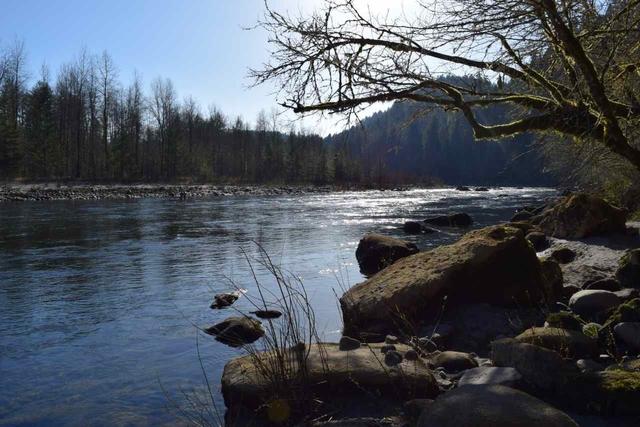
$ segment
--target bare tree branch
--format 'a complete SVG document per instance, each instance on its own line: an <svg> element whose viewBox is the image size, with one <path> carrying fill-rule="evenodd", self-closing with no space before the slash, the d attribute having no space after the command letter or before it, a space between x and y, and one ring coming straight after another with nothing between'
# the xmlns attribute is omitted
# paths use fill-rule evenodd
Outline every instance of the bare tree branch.
<svg viewBox="0 0 640 427"><path fill-rule="evenodd" d="M473 129L476 138L498 138L524 132L548 132L597 141L612 152L620 155L640 170L640 154L637 129L640 125L640 107L635 94L640 86L640 0L500 0L453 0L445 2L416 0L416 13L411 16L374 16L350 0L325 0L323 8L308 16L295 17L277 12L266 5L265 17L259 25L269 32L273 60L251 74L257 84L273 82L286 100L281 104L301 114L323 111L351 114L372 103L405 100L461 111ZM514 105L512 121L491 126L479 122L475 110L488 105ZM456 83L454 75L474 74L488 83L476 88L468 88Z"/></svg>

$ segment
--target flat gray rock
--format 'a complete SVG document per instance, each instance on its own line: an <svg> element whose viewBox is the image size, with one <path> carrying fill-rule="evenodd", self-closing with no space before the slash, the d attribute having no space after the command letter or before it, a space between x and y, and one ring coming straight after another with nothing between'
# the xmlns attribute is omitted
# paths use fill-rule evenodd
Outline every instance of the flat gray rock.
<svg viewBox="0 0 640 427"><path fill-rule="evenodd" d="M488 385L495 384L509 386L513 385L522 379L522 375L514 368L510 367L500 367L480 366L482 367L473 368L465 371L458 384L459 386L468 385Z"/></svg>

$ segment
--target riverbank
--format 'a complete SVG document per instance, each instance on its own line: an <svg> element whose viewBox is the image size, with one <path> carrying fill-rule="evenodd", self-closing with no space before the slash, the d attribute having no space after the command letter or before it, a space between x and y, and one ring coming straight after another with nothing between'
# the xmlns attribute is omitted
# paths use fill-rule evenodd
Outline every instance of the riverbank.
<svg viewBox="0 0 640 427"><path fill-rule="evenodd" d="M455 243L419 253L409 242L373 234L362 240L356 253L357 261L378 257L380 271L349 289L340 298L344 328L339 343L304 342L238 358L226 364L221 388L228 411L226 421L232 425L268 425L287 421L319 426L391 425L429 427L509 425L533 426L546 425L563 426L638 425L640 390L640 246L638 223L628 222L627 212L593 196L576 194L521 209L512 221L470 231ZM256 323L250 325L252 332L268 333L280 324L269 320L266 332ZM456 225L451 222L420 233L436 234ZM270 373L283 371L294 375L274 378ZM372 398L381 403L374 408L366 405ZM423 221L433 226L433 218Z"/></svg>
<svg viewBox="0 0 640 427"><path fill-rule="evenodd" d="M136 184L132 185L118 184L97 185L91 184L7 184L0 187L0 202L15 201L85 200L116 200L150 198L161 199L186 199L212 197L241 196L252 196L297 195L313 193L326 193L339 190L331 186L271 186L241 185L202 185L152 184Z"/></svg>
<svg viewBox="0 0 640 427"><path fill-rule="evenodd" d="M404 191L414 188L429 188L424 186L407 186L375 187L351 184L347 185L256 185L212 184L189 185L175 184L92 184L74 183L70 184L54 183L36 183L32 184L16 183L0 184L0 202L41 201L64 200L119 200L148 198L161 199L179 199L183 200L208 197L296 195L350 191L361 191L375 189L385 191ZM458 187L451 189L457 191L484 192L488 191L488 187Z"/></svg>

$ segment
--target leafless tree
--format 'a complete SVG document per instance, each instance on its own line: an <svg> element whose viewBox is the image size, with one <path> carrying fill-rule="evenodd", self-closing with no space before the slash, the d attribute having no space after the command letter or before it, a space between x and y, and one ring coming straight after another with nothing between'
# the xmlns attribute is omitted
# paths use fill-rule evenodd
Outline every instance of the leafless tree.
<svg viewBox="0 0 640 427"><path fill-rule="evenodd" d="M24 41L16 39L8 48L4 58L0 55L0 63L5 64L0 66L0 82L5 79L10 88L9 94L10 100L9 104L11 126L17 128L20 118L21 98L25 91L25 85L29 77L26 71L26 66L27 56Z"/></svg>
<svg viewBox="0 0 640 427"><path fill-rule="evenodd" d="M370 104L383 101L410 100L441 108L460 111L471 126L477 139L494 139L529 131L561 134L567 137L596 141L640 170L638 131L640 124L640 104L637 99L640 82L640 0L415 0L416 13L376 16L355 0L325 0L323 8L308 16L293 16L275 11L269 5L260 26L268 31L273 50L270 62L250 73L257 83L276 82L283 98L282 104L300 114L322 111L352 113ZM512 121L496 124L481 123L476 112L480 107L498 104L512 106ZM495 83L491 85L467 85L445 77L455 74L477 74Z"/></svg>
<svg viewBox="0 0 640 427"><path fill-rule="evenodd" d="M113 60L105 50L98 60L98 71L100 79L100 92L102 100L102 142L104 151L105 163L104 162L105 172L108 168L109 162L109 110L112 105L112 98L115 91L115 84L117 77L117 70Z"/></svg>
<svg viewBox="0 0 640 427"><path fill-rule="evenodd" d="M0 86L1 86L7 73L8 63L7 53L2 49L0 47Z"/></svg>
<svg viewBox="0 0 640 427"><path fill-rule="evenodd" d="M169 130L173 120L173 117L176 112L176 93L172 82L168 79L158 78L152 82L151 89L152 92L149 109L152 116L156 123L159 136L160 147L160 172L163 177L167 172L166 168L167 166L166 151L168 147L169 139Z"/></svg>
<svg viewBox="0 0 640 427"><path fill-rule="evenodd" d="M144 174L143 162L141 162L141 145L143 124L144 108L144 97L142 85L142 79L139 73L135 72L132 84L130 86L127 93L127 102L129 114L129 119L130 131L133 135L134 143L134 160L136 171L136 176L143 176Z"/></svg>

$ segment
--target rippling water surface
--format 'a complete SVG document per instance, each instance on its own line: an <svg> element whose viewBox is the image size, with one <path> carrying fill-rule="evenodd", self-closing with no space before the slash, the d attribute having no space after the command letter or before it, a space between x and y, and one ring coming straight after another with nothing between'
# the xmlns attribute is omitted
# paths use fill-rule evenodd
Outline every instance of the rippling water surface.
<svg viewBox="0 0 640 427"><path fill-rule="evenodd" d="M229 311L213 311L208 308L214 293L231 290L226 277L255 293L242 250L257 256L256 242L263 246L273 259L301 277L310 294L324 339L339 338L340 319L334 293L339 287L336 277L341 277L348 287L362 280L354 255L358 240L369 231L405 237L396 227L404 221L455 211L470 212L478 227L509 219L516 207L533 204L555 194L554 190L503 188L484 193L431 190L349 192L300 196L216 198L181 202L164 200L27 202L0 204L0 425L115 425L174 424L177 411L170 402L183 402L183 392L200 394L206 390L196 350L196 326L209 325L233 313ZM200 352L221 409L218 385L225 361L239 352L200 336ZM449 230L440 233L409 238L425 249L455 240L461 233ZM236 302L239 309L248 308L247 297Z"/></svg>

